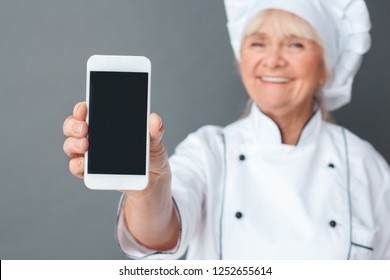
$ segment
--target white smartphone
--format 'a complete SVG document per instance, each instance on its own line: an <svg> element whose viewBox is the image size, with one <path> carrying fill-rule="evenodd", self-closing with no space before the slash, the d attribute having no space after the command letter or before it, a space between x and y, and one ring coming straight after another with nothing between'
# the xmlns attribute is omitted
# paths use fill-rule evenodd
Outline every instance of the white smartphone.
<svg viewBox="0 0 390 280"><path fill-rule="evenodd" d="M117 56L95 55L88 58L87 67L86 101L88 110L87 116L89 148L85 156L85 164L84 181L86 186L91 189L112 190L144 190L148 184L149 178L149 134L148 121L150 102L151 63L148 58L141 56Z"/></svg>

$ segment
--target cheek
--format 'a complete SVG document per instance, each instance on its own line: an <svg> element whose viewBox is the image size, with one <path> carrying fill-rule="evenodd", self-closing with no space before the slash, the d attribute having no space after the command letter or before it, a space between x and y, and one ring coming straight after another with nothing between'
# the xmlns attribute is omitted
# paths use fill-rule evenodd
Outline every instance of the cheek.
<svg viewBox="0 0 390 280"><path fill-rule="evenodd" d="M243 54L241 57L241 59L240 66L239 66L242 79L245 81L248 81L254 79L256 76L256 69L257 65L255 59L254 60L251 56Z"/></svg>
<svg viewBox="0 0 390 280"><path fill-rule="evenodd" d="M251 94L254 89L254 81L255 81L252 69L250 62L247 57L241 56L241 60L239 66L239 70L242 83L245 88L248 95L251 96Z"/></svg>
<svg viewBox="0 0 390 280"><path fill-rule="evenodd" d="M311 58L304 60L295 67L299 71L299 75L304 78L305 78L308 83L317 85L320 84L323 79L323 70L322 63L316 58Z"/></svg>

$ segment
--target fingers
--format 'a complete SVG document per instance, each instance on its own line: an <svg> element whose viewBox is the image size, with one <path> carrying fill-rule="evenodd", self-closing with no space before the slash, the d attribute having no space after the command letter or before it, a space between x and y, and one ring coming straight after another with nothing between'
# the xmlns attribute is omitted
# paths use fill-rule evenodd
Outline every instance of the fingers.
<svg viewBox="0 0 390 280"><path fill-rule="evenodd" d="M150 141L150 148L151 152L155 151L156 150L160 150L162 147L162 138L164 131L164 125L163 125L161 117L155 113L152 113L149 118Z"/></svg>
<svg viewBox="0 0 390 280"><path fill-rule="evenodd" d="M75 137L82 138L87 136L88 132L88 126L85 121L81 121L77 120L74 116L70 116L64 121L63 128L63 132L65 136L70 137Z"/></svg>
<svg viewBox="0 0 390 280"><path fill-rule="evenodd" d="M66 154L70 157L72 158L76 158L85 153L88 149L89 143L87 138L82 138L68 137L64 142L63 149Z"/></svg>
<svg viewBox="0 0 390 280"><path fill-rule="evenodd" d="M75 105L73 112L73 115L69 116L64 122L63 127L63 132L65 136L70 137L75 137L82 138L87 136L88 132L88 127L85 120L86 120L87 111L86 104L85 102L80 102Z"/></svg>
<svg viewBox="0 0 390 280"><path fill-rule="evenodd" d="M84 101L78 103L74 106L73 115L76 119L80 121L84 121L86 120L87 112L86 102Z"/></svg>
<svg viewBox="0 0 390 280"><path fill-rule="evenodd" d="M84 177L84 157L77 157L79 158L74 158L69 161L69 169L72 174L80 179Z"/></svg>
<svg viewBox="0 0 390 280"><path fill-rule="evenodd" d="M75 176L79 178L83 178L84 174L84 159L83 155L88 149L89 143L87 138L88 131L88 127L86 123L87 108L85 102L80 102L75 105L73 112L73 115L69 116L64 122L63 127L63 134L67 137L63 145L63 150L68 156L72 158L69 162L69 169L71 173Z"/></svg>

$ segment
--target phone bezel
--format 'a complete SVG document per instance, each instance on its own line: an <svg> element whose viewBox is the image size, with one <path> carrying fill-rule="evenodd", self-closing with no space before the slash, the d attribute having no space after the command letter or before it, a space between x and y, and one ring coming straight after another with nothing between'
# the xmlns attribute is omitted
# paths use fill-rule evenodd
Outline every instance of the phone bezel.
<svg viewBox="0 0 390 280"><path fill-rule="evenodd" d="M86 102L88 111L89 112L90 88L90 71L96 71L119 72L144 72L148 73L147 106L147 119L150 114L151 63L149 59L143 56L124 56L102 55L93 55L88 59L87 64L86 98ZM149 180L149 167L150 143L148 119L147 121L146 138L146 149L145 153L146 157L146 162L145 175L132 175L102 174L92 174L88 173L88 151L85 155L84 166L84 183L89 189L100 190L142 190L147 187ZM89 124L89 113L87 114L86 122Z"/></svg>

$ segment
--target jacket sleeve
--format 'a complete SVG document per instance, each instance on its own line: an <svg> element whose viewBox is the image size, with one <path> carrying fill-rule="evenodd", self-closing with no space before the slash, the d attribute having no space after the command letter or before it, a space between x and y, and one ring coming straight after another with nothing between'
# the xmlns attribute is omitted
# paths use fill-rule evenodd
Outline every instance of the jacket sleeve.
<svg viewBox="0 0 390 280"><path fill-rule="evenodd" d="M378 202L375 213L375 217L377 224L377 230L376 235L374 241L374 246L373 259L385 259L390 260L390 171L389 166L380 155L379 162L375 165L371 165L371 168L376 168L376 172L374 174L379 177L371 179L381 182L381 190L379 195L376 200Z"/></svg>
<svg viewBox="0 0 390 280"><path fill-rule="evenodd" d="M350 173L351 221L351 255L350 259L390 259L390 171L388 163L370 143L361 139L352 133L347 133L348 143Z"/></svg>
<svg viewBox="0 0 390 280"><path fill-rule="evenodd" d="M177 245L173 250L164 252L157 252L144 247L136 242L136 241L127 230L123 216L122 199L118 208L118 217L116 229L117 240L119 245L122 250L128 257L136 259L178 259L184 255L191 240L204 219L204 204L206 188L206 175L205 168L207 160L207 138L213 129L205 129L201 128L196 132L191 134L176 148L175 152L170 158L170 165L172 173L172 195L180 223L180 236Z"/></svg>

